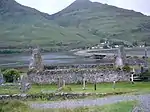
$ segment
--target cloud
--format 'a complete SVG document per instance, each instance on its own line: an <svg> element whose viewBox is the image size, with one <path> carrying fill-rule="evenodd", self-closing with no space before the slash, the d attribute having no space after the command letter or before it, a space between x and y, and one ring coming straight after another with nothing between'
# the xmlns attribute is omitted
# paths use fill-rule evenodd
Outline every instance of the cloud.
<svg viewBox="0 0 150 112"><path fill-rule="evenodd" d="M49 13L50 14L55 13L63 9L76 0L38 0L38 3L37 0L15 0L18 2L24 5L32 7L37 9L43 12ZM131 9L136 11L141 12L145 14L149 14L150 16L150 6L149 8L150 1L148 0L90 0L93 1L104 3L106 3L110 5L112 5L123 8L127 9Z"/></svg>

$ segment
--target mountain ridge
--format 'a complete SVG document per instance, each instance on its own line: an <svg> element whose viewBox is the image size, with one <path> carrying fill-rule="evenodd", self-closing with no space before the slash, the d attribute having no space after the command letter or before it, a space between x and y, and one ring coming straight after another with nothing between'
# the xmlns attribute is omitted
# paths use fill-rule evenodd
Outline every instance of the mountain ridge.
<svg viewBox="0 0 150 112"><path fill-rule="evenodd" d="M95 35L104 38L113 38L130 41L134 41L136 39L140 41L143 39L141 38L146 38L150 35L149 32L150 31L149 27L150 21L150 17L143 14L139 12L136 12L132 10L128 10L109 5L96 2L91 2L87 1L83 2L79 5L79 2L76 1L74 2L66 8L59 12L55 14L51 15L50 19L52 20L59 25L67 28L68 27L75 27L81 30L82 29L84 29L93 35ZM147 29L148 31L144 30Z"/></svg>

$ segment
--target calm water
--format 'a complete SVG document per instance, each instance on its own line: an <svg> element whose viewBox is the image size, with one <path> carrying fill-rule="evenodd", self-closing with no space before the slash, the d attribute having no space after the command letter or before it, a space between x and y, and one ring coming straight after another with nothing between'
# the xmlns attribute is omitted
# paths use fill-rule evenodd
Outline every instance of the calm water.
<svg viewBox="0 0 150 112"><path fill-rule="evenodd" d="M84 64L88 63L92 63L94 62L95 64L95 60L91 59L85 59L84 57L80 57L75 55L72 53L49 53L45 54L42 54L43 61L45 65L50 65L65 64L78 64L82 63ZM7 55L3 56L5 55L2 56L1 54L0 59L0 65L1 67L5 67L10 66L8 67L19 66L28 66L31 59L31 55L16 54L14 55Z"/></svg>
<svg viewBox="0 0 150 112"><path fill-rule="evenodd" d="M42 54L42 56L44 64L48 65L63 64L79 64L83 63L81 64L92 63L100 63L93 59L85 59L87 58L77 56L72 53L48 53L46 54ZM0 67L5 67L10 66L8 67L21 66L28 66L31 59L31 54L26 55L20 54L16 54L12 55L0 55ZM142 56L144 55L144 50L142 49L140 50L133 50L135 51L130 50L126 53L129 54L139 56L139 55ZM104 53L112 53L112 51L107 51ZM148 55L150 56L150 48L148 51Z"/></svg>

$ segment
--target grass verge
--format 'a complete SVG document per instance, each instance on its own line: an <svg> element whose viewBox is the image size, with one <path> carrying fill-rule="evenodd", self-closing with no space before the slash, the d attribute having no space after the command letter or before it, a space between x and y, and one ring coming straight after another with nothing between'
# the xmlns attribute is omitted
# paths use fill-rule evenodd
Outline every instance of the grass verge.
<svg viewBox="0 0 150 112"><path fill-rule="evenodd" d="M135 101L126 102L122 102L114 104L107 105L101 106L87 107L83 107L72 109L50 109L42 110L44 109L38 110L30 108L25 104L23 102L17 101L13 100L15 101L0 101L0 112L121 112L119 111L124 112L131 112L133 109L137 104L137 102Z"/></svg>

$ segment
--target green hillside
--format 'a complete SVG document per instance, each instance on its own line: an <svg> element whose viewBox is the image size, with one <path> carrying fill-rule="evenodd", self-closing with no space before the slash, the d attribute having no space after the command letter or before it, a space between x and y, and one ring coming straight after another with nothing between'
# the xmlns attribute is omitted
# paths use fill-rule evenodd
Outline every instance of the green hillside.
<svg viewBox="0 0 150 112"><path fill-rule="evenodd" d="M55 14L51 15L46 14L38 11L32 8L21 5L13 0L0 0L0 49L27 49L30 47L39 45L42 48L55 50L56 49L61 49L68 50L68 49L84 47L99 43L100 38L104 38L117 39L129 41L131 42L135 40L146 41L150 43L150 17L146 16L141 13L136 12L119 8L112 6L95 2L91 2L88 0L77 0L68 7L61 11Z"/></svg>
<svg viewBox="0 0 150 112"><path fill-rule="evenodd" d="M74 27L81 30L84 29L90 33L90 34L95 35L99 37L106 38L115 38L123 40L131 41L138 40L145 40L145 39L150 41L150 39L148 39L150 36L150 17L146 16L141 13L130 10L127 10L108 5L95 2L92 2L88 0L77 0L65 9L51 16L50 19L53 20L61 26L66 27Z"/></svg>
<svg viewBox="0 0 150 112"><path fill-rule="evenodd" d="M68 29L55 24L53 21L46 19L50 16L48 14L42 13L34 9L27 7L23 6L19 4L13 0L1 0L0 3L0 15L1 13L0 20L0 48L12 48L16 49L21 48L29 48L29 47L38 45L47 48L59 48L57 49L62 48L64 49L69 48L74 48L82 46L86 46L86 44L95 43L99 37L87 34L89 33L87 32L81 31L77 29L68 28L70 29Z"/></svg>

